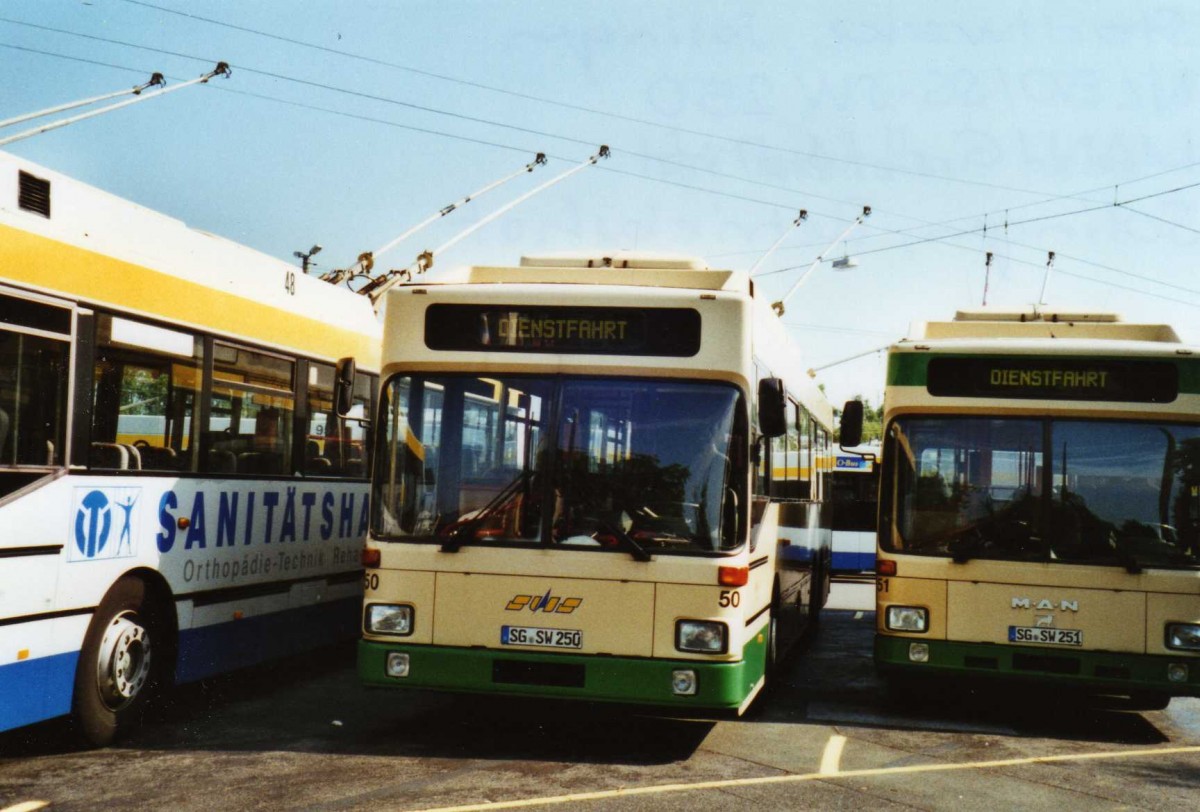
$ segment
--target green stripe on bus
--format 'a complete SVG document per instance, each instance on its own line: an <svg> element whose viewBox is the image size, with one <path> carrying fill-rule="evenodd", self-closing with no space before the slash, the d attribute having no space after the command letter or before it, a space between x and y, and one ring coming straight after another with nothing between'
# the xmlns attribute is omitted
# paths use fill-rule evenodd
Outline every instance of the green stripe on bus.
<svg viewBox="0 0 1200 812"><path fill-rule="evenodd" d="M738 709L763 674L766 642L758 642L765 634L755 636L743 651L741 662L719 662L538 653L484 649L397 644L360 640L358 651L358 673L365 684L375 687L413 688L487 694L566 698L670 707L692 707L700 709ZM527 664L532 675L540 664L548 666L583 667L584 687L498 682L492 677L497 660L518 668L520 664ZM693 669L697 678L697 693L692 696L676 696L672 690L672 672L678 669ZM385 669L388 653L407 652L410 658L409 676L401 678L388 677Z"/></svg>
<svg viewBox="0 0 1200 812"><path fill-rule="evenodd" d="M969 680L984 678L1016 680L1035 680L1040 683L1074 684L1093 690L1117 693L1137 691L1159 691L1178 696L1200 696L1200 661L1193 657L1086 651L1061 648L1018 646L904 638L876 634L874 650L876 665L884 673L954 677ZM1167 668L1170 663L1185 663L1189 666L1187 682L1171 682L1167 676ZM928 662L912 663L909 658L910 644L928 645Z"/></svg>
<svg viewBox="0 0 1200 812"><path fill-rule="evenodd" d="M1172 363L1177 367L1179 375L1179 393L1184 394L1200 394L1200 359L1156 356L1058 355L1002 355L975 353L921 353L894 353L889 356L886 379L886 386L916 386L925 387L927 383L929 362L935 358L985 358L994 360L1006 358L1026 360L1040 359L1048 362L1059 361L1118 360L1163 362Z"/></svg>

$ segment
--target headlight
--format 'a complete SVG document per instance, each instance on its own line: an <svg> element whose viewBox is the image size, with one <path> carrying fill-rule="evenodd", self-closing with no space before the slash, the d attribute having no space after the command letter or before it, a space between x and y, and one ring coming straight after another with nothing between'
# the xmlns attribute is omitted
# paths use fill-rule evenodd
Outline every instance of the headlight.
<svg viewBox="0 0 1200 812"><path fill-rule="evenodd" d="M1186 623L1171 623L1166 625L1166 646L1171 649L1191 651L1200 651L1200 624Z"/></svg>
<svg viewBox="0 0 1200 812"><path fill-rule="evenodd" d="M898 631L922 633L926 631L928 626L928 610L922 607L898 606L888 606L886 616L886 629Z"/></svg>
<svg viewBox="0 0 1200 812"><path fill-rule="evenodd" d="M685 620L678 620L676 624L676 648L681 651L711 654L718 654L727 652L727 628L724 623L711 621Z"/></svg>
<svg viewBox="0 0 1200 812"><path fill-rule="evenodd" d="M408 605L371 604L366 608L365 629L367 633L403 636L411 635L413 627L413 607Z"/></svg>

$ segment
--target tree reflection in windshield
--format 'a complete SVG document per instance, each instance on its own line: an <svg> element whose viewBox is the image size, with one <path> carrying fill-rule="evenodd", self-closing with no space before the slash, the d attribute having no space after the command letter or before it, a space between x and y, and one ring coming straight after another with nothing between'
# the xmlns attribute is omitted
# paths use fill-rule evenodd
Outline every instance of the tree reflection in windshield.
<svg viewBox="0 0 1200 812"><path fill-rule="evenodd" d="M434 537L449 550L484 541L546 543L566 546L643 548L651 552L714 551L737 546L738 488L745 486L745 465L732 450L746 444L744 406L734 386L691 382L564 378L401 377L388 382L374 497L376 532L383 537Z"/></svg>
<svg viewBox="0 0 1200 812"><path fill-rule="evenodd" d="M961 562L975 558L1054 561L1122 566L1134 573L1148 567L1184 567L1200 565L1197 522L1200 515L1200 429L1192 426L1071 420L944 418L900 418L891 427L886 461L891 475L883 545L894 551L949 556Z"/></svg>

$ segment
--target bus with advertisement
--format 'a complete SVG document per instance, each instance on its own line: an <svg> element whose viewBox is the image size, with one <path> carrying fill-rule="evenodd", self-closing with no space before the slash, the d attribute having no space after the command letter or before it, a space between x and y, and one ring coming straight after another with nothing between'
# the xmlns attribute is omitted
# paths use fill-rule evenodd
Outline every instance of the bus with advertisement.
<svg viewBox="0 0 1200 812"><path fill-rule="evenodd" d="M710 269L702 261L662 256L574 256L523 259L519 267L470 267L429 282L421 278L393 288L385 300L383 383L378 410L359 675L368 686L579 699L701 710L743 711L760 692L786 650L816 623L830 587L830 528L824 485L827 465L802 467L799 454L829 460L832 408L806 374L786 331L743 273ZM771 464L776 454L793 459L785 466Z"/></svg>
<svg viewBox="0 0 1200 812"><path fill-rule="evenodd" d="M293 267L9 154L0 153L0 731L71 714L85 741L102 746L133 721L163 688L356 635L361 602L361 548L368 520L368 417L377 378L380 331L369 301L298 273ZM339 418L334 398L341 356L358 358L361 372L343 382L354 404Z"/></svg>
<svg viewBox="0 0 1200 812"><path fill-rule="evenodd" d="M838 574L870 573L875 569L876 517L878 502L879 464L880 444L839 449L834 458L834 465L826 477L832 512L832 570Z"/></svg>
<svg viewBox="0 0 1200 812"><path fill-rule="evenodd" d="M902 686L928 675L1062 685L1068 690L1127 697L1131 708L1160 708L1174 696L1200 696L1200 359L1167 325L1125 323L1113 314L1035 311L960 311L953 321L916 323L908 337L889 349L879 515L875 656L879 668ZM854 440L855 415L848 410L842 436Z"/></svg>

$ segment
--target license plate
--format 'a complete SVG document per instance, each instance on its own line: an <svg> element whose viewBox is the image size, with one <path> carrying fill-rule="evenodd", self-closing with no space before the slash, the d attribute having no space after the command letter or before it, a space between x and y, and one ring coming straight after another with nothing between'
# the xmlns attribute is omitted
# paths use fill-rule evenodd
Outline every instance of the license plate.
<svg viewBox="0 0 1200 812"><path fill-rule="evenodd" d="M582 649L582 630L572 630L510 626L506 626L501 627L501 645L507 645L578 649Z"/></svg>
<svg viewBox="0 0 1200 812"><path fill-rule="evenodd" d="M1008 636L1009 642L1016 643L1029 643L1068 646L1082 646L1082 630L1010 626Z"/></svg>

